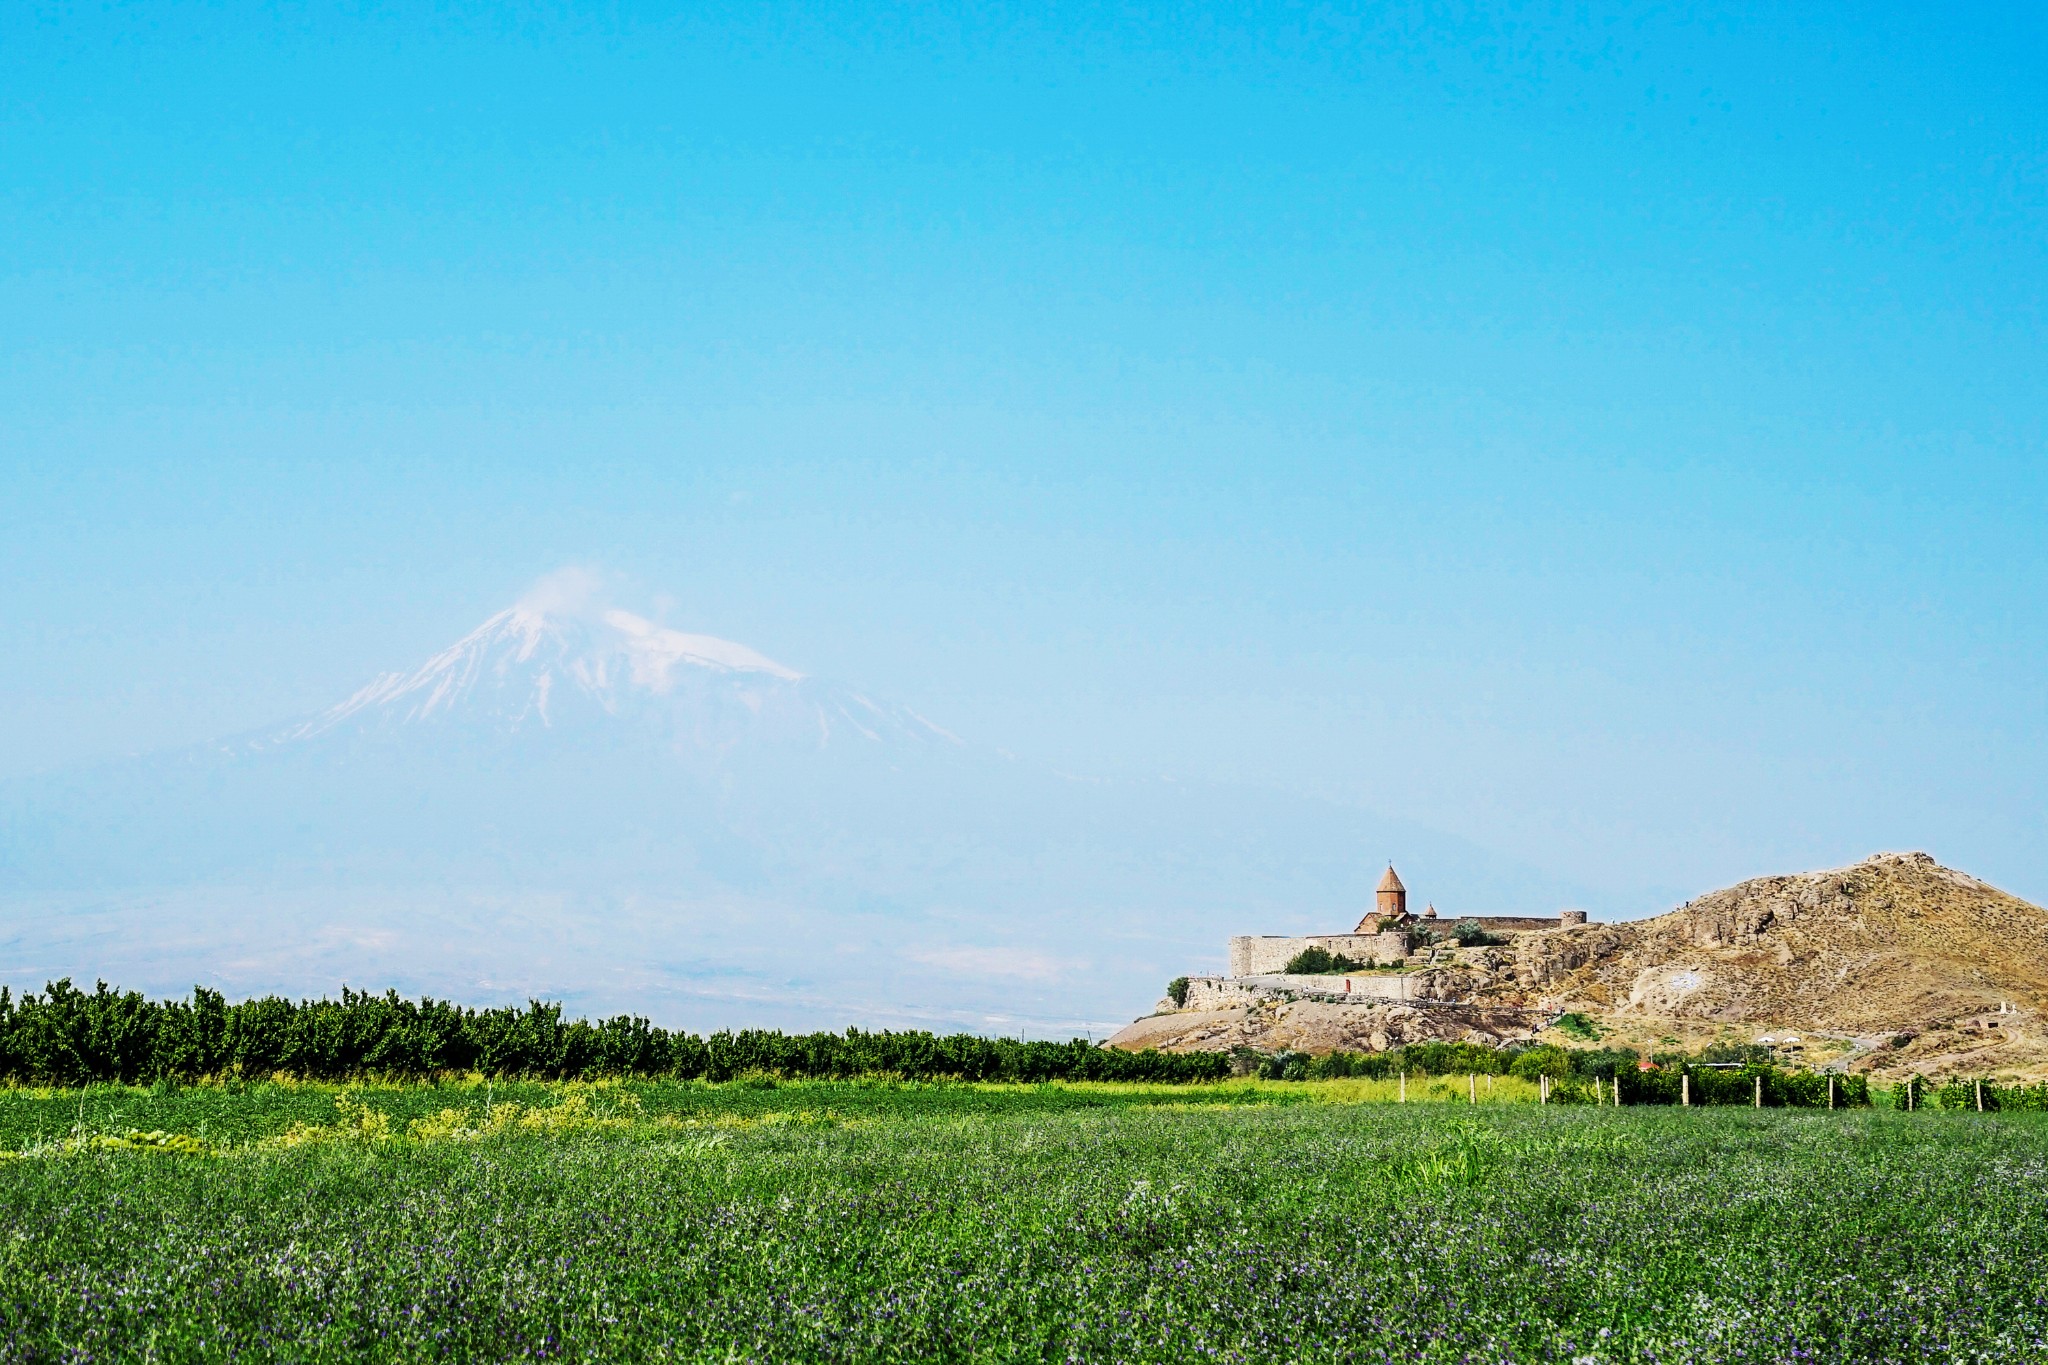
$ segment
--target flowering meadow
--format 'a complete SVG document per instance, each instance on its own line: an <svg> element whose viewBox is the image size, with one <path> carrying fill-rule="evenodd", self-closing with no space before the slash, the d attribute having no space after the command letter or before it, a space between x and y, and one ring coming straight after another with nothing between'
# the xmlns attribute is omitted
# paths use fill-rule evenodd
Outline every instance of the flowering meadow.
<svg viewBox="0 0 2048 1365"><path fill-rule="evenodd" d="M759 1078L727 1083L181 1087L0 1092L0 1296L0 1361L200 1360L1203 1361L2048 1361L2048 1115L1358 1101L1360 1083L1237 1083L1197 1086L779 1083Z"/></svg>

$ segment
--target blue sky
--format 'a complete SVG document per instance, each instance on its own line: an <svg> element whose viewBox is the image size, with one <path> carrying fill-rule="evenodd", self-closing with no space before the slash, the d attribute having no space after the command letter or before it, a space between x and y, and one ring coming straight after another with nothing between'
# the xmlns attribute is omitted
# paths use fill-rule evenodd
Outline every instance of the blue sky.
<svg viewBox="0 0 2048 1365"><path fill-rule="evenodd" d="M0 777L198 739L317 707L440 646L563 564L597 565L644 609L908 703L966 736L1075 770L1215 777L1320 793L1450 830L1645 908L1741 877L1909 846L2048 900L2045 256L2048 252L2048 22L2032 7L1418 8L1355 13L1316 7L654 8L35 5L0 17L0 596L11 656L0 682Z"/></svg>

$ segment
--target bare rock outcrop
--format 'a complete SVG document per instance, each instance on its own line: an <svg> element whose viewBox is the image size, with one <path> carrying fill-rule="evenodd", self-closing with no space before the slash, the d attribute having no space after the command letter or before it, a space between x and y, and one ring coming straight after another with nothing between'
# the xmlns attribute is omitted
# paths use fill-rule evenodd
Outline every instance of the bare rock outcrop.
<svg viewBox="0 0 2048 1365"><path fill-rule="evenodd" d="M1223 1008L1162 1014L1135 1021L1110 1039L1111 1045L1132 1049L1155 1048L1171 1051L1225 1051L1243 1047L1265 1052L1292 1050L1321 1054L1333 1051L1380 1051L1410 1043L1430 1041L1468 1041L1496 1046L1533 1035L1546 1021L1542 1015L1512 1006L1449 1006L1428 1002L1381 1002L1354 1004L1315 999L1271 999Z"/></svg>

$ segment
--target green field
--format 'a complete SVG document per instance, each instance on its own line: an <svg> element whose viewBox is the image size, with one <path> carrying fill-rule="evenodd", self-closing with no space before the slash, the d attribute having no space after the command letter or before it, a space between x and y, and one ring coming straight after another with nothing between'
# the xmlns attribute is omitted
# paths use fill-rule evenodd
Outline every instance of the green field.
<svg viewBox="0 0 2048 1365"><path fill-rule="evenodd" d="M1387 1104L1371 1082L1148 1086L799 1083L189 1088L1 1093L0 1162L0 1361L513 1359L1201 1361L2048 1361L2048 1116L1532 1106L1501 1079L1491 1102Z"/></svg>

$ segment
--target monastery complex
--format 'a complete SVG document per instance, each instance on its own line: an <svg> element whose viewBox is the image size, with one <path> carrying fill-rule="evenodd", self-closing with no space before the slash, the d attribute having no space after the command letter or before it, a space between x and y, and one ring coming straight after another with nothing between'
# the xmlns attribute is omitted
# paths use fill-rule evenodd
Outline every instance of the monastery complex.
<svg viewBox="0 0 2048 1365"><path fill-rule="evenodd" d="M1586 911L1566 910L1556 917L1440 915L1432 903L1418 915L1409 909L1407 889L1390 863L1375 892L1375 904L1350 931L1302 936L1242 935L1230 938L1227 976L1188 978L1188 996L1181 1008L1213 1007L1280 993L1405 1000L1427 998L1411 970L1433 963L1465 942L1499 942L1520 934L1586 925ZM1300 954L1315 948L1350 964L1345 970L1308 975L1286 970Z"/></svg>

